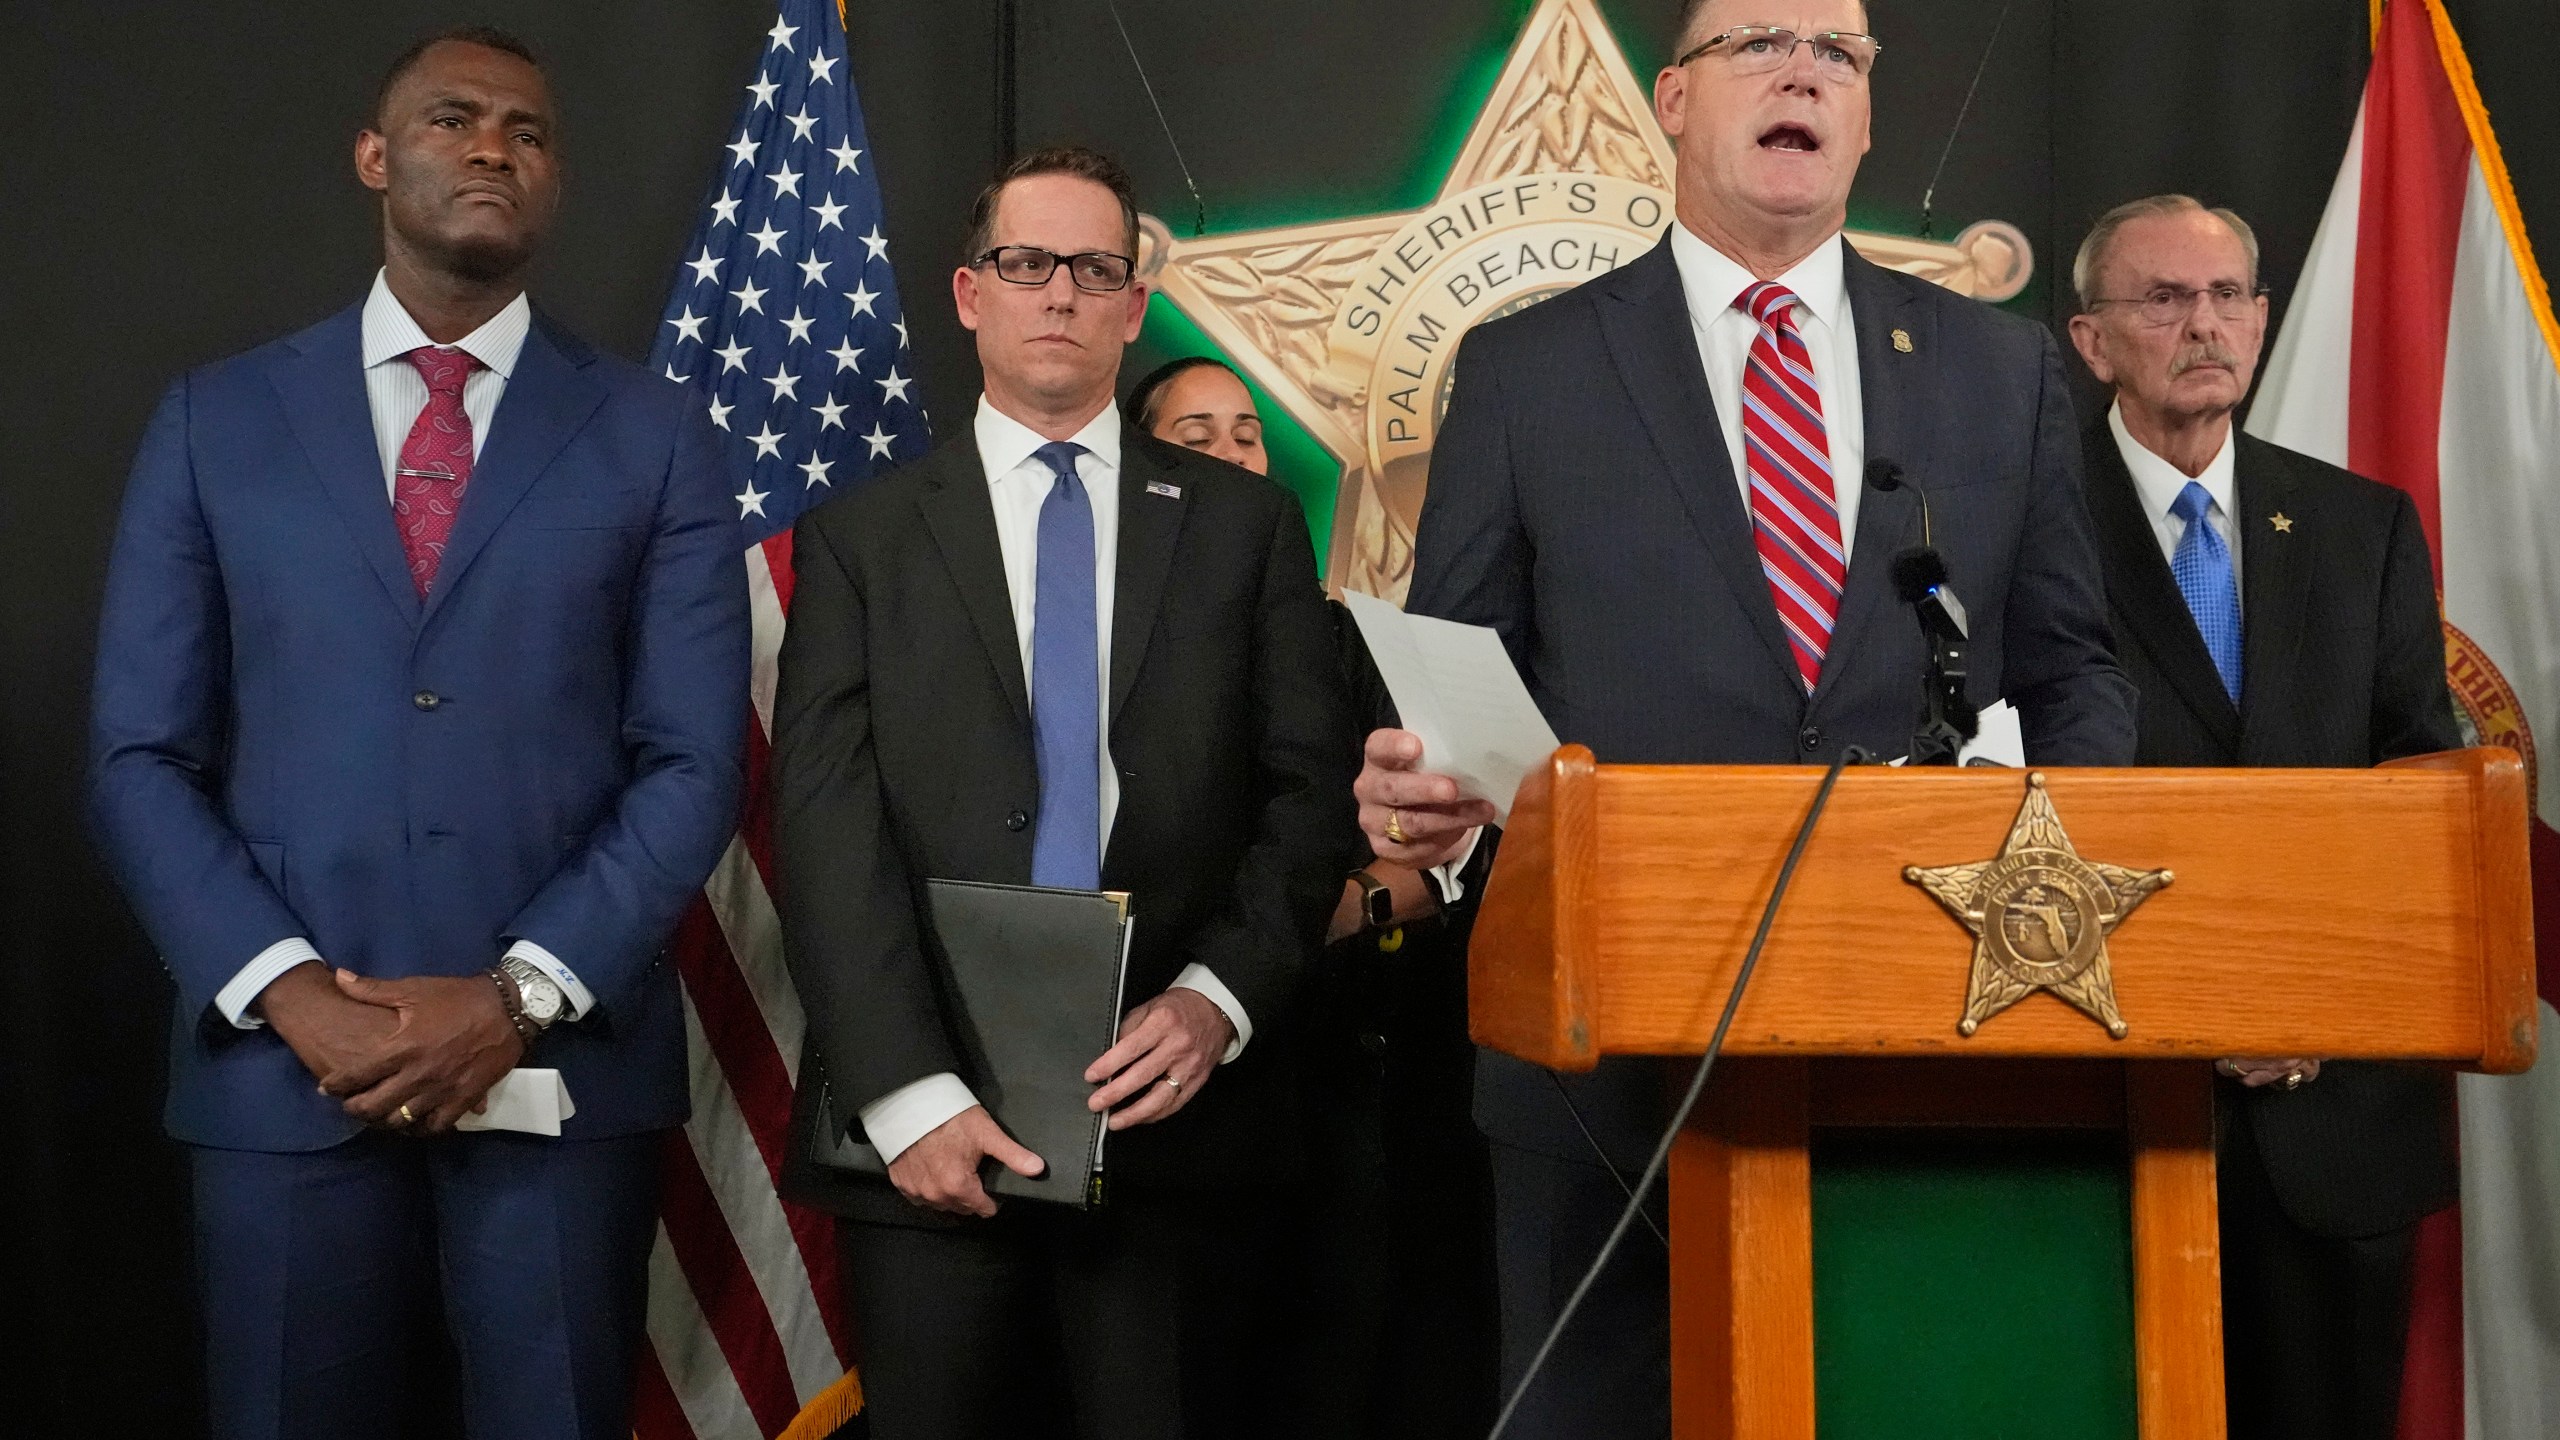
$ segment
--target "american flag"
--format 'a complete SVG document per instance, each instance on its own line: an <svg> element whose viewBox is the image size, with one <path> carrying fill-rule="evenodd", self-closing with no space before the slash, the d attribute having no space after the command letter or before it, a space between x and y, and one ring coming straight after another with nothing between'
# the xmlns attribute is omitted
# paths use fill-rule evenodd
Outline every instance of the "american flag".
<svg viewBox="0 0 2560 1440"><path fill-rule="evenodd" d="M733 453L755 621L748 796L742 827L674 939L689 1029L692 1119L666 1157L661 1220L650 1264L647 1334L633 1421L637 1440L815 1440L833 1433L861 1404L848 1320L838 1287L832 1221L777 1194L805 1021L784 967L774 901L769 749L776 661L793 589L791 525L807 508L929 448L927 422L914 393L907 333L886 253L881 201L851 73L839 0L782 0L703 213L676 276L649 364L700 394Z"/></svg>

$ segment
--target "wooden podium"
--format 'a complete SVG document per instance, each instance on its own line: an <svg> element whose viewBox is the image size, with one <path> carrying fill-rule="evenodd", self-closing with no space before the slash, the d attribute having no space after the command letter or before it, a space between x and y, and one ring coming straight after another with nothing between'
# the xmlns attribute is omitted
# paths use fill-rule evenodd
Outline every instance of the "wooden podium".
<svg viewBox="0 0 2560 1440"><path fill-rule="evenodd" d="M2309 1056L2432 1062L2509 1073L2533 1062L2535 999L2525 774L2511 751L2476 748L2364 770L2051 770L2041 780L2072 846L2086 861L2175 873L2105 939L2123 1037L2048 992L2034 992L1962 1036L1977 937L1905 870L1985 862L1999 855L2031 787L2022 771L1858 768L1844 772L1792 884L1703 1103L1676 1144L1669 1169L1674 1418L1681 1439L1813 1440L1815 1429L1810 1134L1817 1127L1927 1125L2121 1130L2130 1156L2136 1404L2144 1440L2224 1435L2211 1060L2227 1056ZM1822 771L1804 767L1599 766L1585 747L1567 746L1521 787L1475 928L1470 955L1471 1030L1478 1042L1557 1070L1587 1070L1605 1056L1701 1054Z"/></svg>

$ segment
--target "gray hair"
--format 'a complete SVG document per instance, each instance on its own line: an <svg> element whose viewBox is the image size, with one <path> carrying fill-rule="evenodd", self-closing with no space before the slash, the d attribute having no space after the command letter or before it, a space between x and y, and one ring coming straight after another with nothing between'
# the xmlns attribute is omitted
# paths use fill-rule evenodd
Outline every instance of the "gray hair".
<svg viewBox="0 0 2560 1440"><path fill-rule="evenodd" d="M2208 213L2223 221L2240 241L2247 260L2249 285L2256 286L2260 259L2260 246L2252 228L2238 213L2226 207L2206 207L2198 200L2184 194L2164 194L2130 201L2115 207L2100 217L2079 248L2072 267L2072 280L2081 311L2091 310L2098 299L2097 286L2104 261L2119 229L2139 218L2189 213Z"/></svg>

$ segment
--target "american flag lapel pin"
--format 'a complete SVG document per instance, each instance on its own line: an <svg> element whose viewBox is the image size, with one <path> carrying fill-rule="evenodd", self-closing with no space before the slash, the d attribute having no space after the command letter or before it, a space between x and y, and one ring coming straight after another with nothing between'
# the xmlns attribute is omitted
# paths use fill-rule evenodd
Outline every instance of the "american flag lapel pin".
<svg viewBox="0 0 2560 1440"><path fill-rule="evenodd" d="M1150 481L1145 486L1147 494L1179 499L1182 495L1181 486L1161 481Z"/></svg>

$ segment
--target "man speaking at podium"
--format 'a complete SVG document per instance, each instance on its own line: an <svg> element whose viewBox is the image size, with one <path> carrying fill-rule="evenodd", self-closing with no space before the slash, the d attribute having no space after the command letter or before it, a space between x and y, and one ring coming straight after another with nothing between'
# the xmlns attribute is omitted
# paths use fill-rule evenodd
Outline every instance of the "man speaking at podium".
<svg viewBox="0 0 2560 1440"><path fill-rule="evenodd" d="M2267 323L2255 237L2240 218L2179 195L2132 201L2104 215L2080 248L2073 275L2082 313L2070 322L2074 344L2118 401L2087 434L2088 492L2125 665L2140 690L2140 762L2148 765L2357 767L2459 747L2427 543L2409 495L2236 431L2232 414L2247 394ZM2238 1437L2390 1437L2395 1429L2416 1221L2457 1198L2449 1076L2404 1066L2277 1059L2223 1061L2217 1131L2229 1430Z"/></svg>
<svg viewBox="0 0 2560 1440"><path fill-rule="evenodd" d="M1852 743L1889 758L1910 749L1926 655L1919 623L1891 594L1891 560L1930 531L1971 614L1970 700L2014 704L2033 763L2123 764L2134 755L2133 689L2113 663L2098 566L2079 490L2080 448L2056 343L2041 327L1861 260L1842 239L1847 198L1870 133L1869 76L1880 52L1858 0L1690 0L1674 61L1656 77L1655 115L1677 147L1676 223L1663 243L1619 271L1471 333L1461 352L1420 525L1409 611L1496 628L1557 734L1614 763L1825 763ZM1628 1059L1565 1078L1487 1051L1478 1070L1477 1118L1494 1144L1505 1388L1516 1381L1625 1203L1619 1179L1640 1170L1670 1110L1660 1066ZM1666 1254L1640 1233L1610 1263L1514 1419L1510 1436L1666 1435L1669 1428ZM1441 870L1453 900L1471 899L1488 869L1476 836L1493 812L1429 769L1414 735L1386 730L1369 737L1361 819L1382 858ZM1895 469L1899 488L1866 488Z"/></svg>

